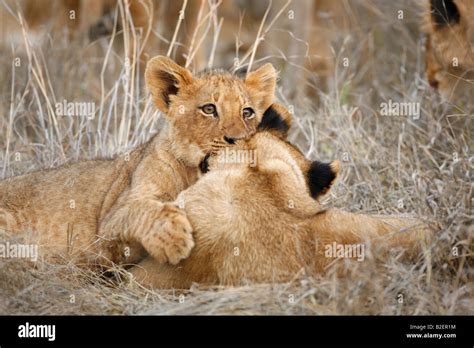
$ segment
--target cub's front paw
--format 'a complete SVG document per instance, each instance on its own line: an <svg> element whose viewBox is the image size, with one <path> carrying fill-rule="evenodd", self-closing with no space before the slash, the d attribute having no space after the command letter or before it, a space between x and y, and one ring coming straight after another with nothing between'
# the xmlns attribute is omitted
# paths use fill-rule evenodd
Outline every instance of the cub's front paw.
<svg viewBox="0 0 474 348"><path fill-rule="evenodd" d="M143 237L142 242L143 246L150 255L160 262L164 263L168 262L172 264L176 264L189 256L194 244L191 225L186 216L185 212L174 205L169 203L165 203L158 218L153 224L149 232Z"/></svg>

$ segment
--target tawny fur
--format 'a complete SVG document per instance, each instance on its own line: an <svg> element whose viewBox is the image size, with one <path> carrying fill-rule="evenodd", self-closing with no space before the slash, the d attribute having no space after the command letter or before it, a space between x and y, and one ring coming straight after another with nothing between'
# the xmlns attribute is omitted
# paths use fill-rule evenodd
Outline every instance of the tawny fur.
<svg viewBox="0 0 474 348"><path fill-rule="evenodd" d="M249 140L237 144L234 149L257 151L257 166L253 167L246 163L222 163L214 157L210 165L211 170L196 183L178 196L176 203L182 205L193 228L195 246L189 257L177 265L161 264L149 256L131 270L137 280L145 285L158 288L188 288L193 282L206 284L237 285L247 282L269 282L290 280L303 268L310 274L321 273L338 261L325 255L325 247L334 242L344 245L362 243L370 248L370 253L383 253L399 248L407 255L418 255L424 242L429 238L431 232L427 226L419 220L411 218L355 214L335 209L326 209L310 196L306 176L310 163L298 150L273 132L264 131L255 135ZM339 162L333 162L330 167L336 175L339 170Z"/></svg>
<svg viewBox="0 0 474 348"><path fill-rule="evenodd" d="M423 24L423 29L426 34L426 73L428 81L433 87L438 88L445 97L451 100L455 100L458 95L467 95L472 97L474 90L474 1L470 0L445 0L444 6L454 6L455 13L459 13L459 17L458 21L452 20L445 18L445 24L437 24L433 17L433 13L443 11L432 7L433 0L425 0L423 10L424 19Z"/></svg>
<svg viewBox="0 0 474 348"><path fill-rule="evenodd" d="M26 233L26 242L40 244L41 255L72 259L77 263L132 262L143 254L144 249L157 260L174 264L187 257L194 244L189 223L180 209L166 202L174 200L178 194L196 181L198 177L198 167L203 157L214 149L216 139L231 138L236 139L249 137L255 132L264 111L273 103L276 75L274 68L268 64L248 74L244 81L226 72L210 72L194 78L190 71L163 57L156 57L149 62L146 72L146 81L154 103L166 116L169 128L129 154L122 154L111 160L85 161L50 170L44 170L0 181L0 228L16 233ZM204 114L201 106L213 102L218 112L216 117ZM252 117L244 118L242 110L249 107L255 111Z"/></svg>

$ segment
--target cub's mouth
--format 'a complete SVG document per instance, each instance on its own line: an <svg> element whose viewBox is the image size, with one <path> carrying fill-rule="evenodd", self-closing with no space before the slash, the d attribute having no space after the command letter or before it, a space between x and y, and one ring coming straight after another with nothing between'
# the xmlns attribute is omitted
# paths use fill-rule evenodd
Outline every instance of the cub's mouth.
<svg viewBox="0 0 474 348"><path fill-rule="evenodd" d="M288 110L280 104L274 103L265 112L257 128L257 132L248 136L249 137L237 139L224 136L221 138L216 138L211 141L209 145L209 151L200 162L199 167L202 174L209 172L209 159L213 156L217 155L220 151L226 148L237 146L252 137L257 133L262 132L273 132L279 135L280 138L285 139L291 124L291 116Z"/></svg>
<svg viewBox="0 0 474 348"><path fill-rule="evenodd" d="M236 145L235 139L228 138L224 136L221 138L216 138L212 140L208 146L208 151L204 157L201 161L199 165L200 170L202 174L209 172L209 159L213 156L218 155L220 151L224 150L226 148L231 147Z"/></svg>

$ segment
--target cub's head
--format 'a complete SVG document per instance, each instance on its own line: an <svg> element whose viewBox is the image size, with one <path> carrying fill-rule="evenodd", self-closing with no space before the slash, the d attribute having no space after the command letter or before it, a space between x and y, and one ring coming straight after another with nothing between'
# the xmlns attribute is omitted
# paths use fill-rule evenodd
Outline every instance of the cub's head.
<svg viewBox="0 0 474 348"><path fill-rule="evenodd" d="M266 110L260 123L256 134L245 140L237 141L235 145L231 145L210 157L206 157L206 163L200 168L212 172L221 172L217 176L225 177L226 173L237 172L242 180L237 186L249 197L260 196L256 202L263 205L264 200L261 196L268 195L268 198L275 202L275 209L286 210L291 214L302 215L311 215L318 211L319 206L315 200L327 193L337 178L340 168L339 160L328 163L308 160L300 150L286 140L287 133L291 123L291 115L284 106L276 103Z"/></svg>
<svg viewBox="0 0 474 348"><path fill-rule="evenodd" d="M427 35L426 48L426 70L427 78L431 86L440 90L444 95L450 99L468 90L473 90L474 80L474 8L472 0L426 0L425 7L425 30Z"/></svg>
<svg viewBox="0 0 474 348"><path fill-rule="evenodd" d="M225 71L211 71L194 76L189 70L178 65L168 58L159 55L148 62L145 74L146 83L155 105L168 119L170 126L172 145L176 154L189 165L197 166L204 156L211 151L212 140L218 139L231 144L240 139L244 139L255 133L265 111L273 103L277 74L272 64L267 64L248 74L244 80Z"/></svg>

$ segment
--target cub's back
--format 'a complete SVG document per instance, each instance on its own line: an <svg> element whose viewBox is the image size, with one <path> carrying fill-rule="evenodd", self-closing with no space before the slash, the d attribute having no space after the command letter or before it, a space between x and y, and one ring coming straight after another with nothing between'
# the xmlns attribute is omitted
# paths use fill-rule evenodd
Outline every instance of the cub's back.
<svg viewBox="0 0 474 348"><path fill-rule="evenodd" d="M112 185L118 181L121 187L115 194L128 184L131 171L123 167L131 167L134 163L119 158L112 160L94 160L68 164L58 168L43 170L7 179L0 182L0 230L5 230L10 234L18 234L23 236L25 242L39 245L46 255L62 254L67 251L71 252L71 244L82 245L76 251L81 255L88 250L82 246L93 245L96 240L97 225L103 203L106 198L114 200L108 197Z"/></svg>

